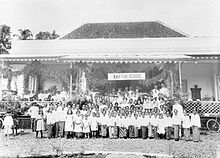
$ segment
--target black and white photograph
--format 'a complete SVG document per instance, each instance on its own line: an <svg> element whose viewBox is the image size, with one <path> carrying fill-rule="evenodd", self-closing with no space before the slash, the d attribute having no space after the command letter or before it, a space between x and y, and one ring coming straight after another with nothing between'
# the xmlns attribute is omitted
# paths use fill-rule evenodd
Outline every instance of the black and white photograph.
<svg viewBox="0 0 220 158"><path fill-rule="evenodd" d="M0 158L161 158L220 158L220 0L214 0L0 0Z"/></svg>

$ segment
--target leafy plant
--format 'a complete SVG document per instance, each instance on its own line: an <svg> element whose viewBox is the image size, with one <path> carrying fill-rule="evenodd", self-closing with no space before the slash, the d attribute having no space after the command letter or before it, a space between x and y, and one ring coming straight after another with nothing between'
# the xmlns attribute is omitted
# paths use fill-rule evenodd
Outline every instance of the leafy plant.
<svg viewBox="0 0 220 158"><path fill-rule="evenodd" d="M6 25L0 25L0 54L8 54L8 50L11 49L11 40L10 33L11 35L10 28L10 27Z"/></svg>

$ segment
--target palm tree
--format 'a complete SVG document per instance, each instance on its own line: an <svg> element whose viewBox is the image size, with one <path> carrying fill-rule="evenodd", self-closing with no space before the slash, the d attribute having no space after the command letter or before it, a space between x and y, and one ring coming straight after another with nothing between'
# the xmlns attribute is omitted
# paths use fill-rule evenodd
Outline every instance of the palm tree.
<svg viewBox="0 0 220 158"><path fill-rule="evenodd" d="M22 29L17 30L20 32L20 35L15 35L13 36L18 36L20 40L29 40L32 38L30 37L34 37L33 36L32 32L28 29L23 29L25 30Z"/></svg>
<svg viewBox="0 0 220 158"><path fill-rule="evenodd" d="M10 27L6 25L1 25L0 28L0 54L8 54L8 49L11 49L11 41L10 32L11 34L10 30Z"/></svg>
<svg viewBox="0 0 220 158"><path fill-rule="evenodd" d="M50 32L46 31L47 32L42 32L40 31L39 33L35 35L35 39L38 40L46 40L55 39L59 37L58 33L57 35L55 31L53 31L52 34Z"/></svg>
<svg viewBox="0 0 220 158"><path fill-rule="evenodd" d="M42 32L40 31L39 33L35 35L35 39L38 40L47 40L51 39L51 33L47 31L46 32Z"/></svg>
<svg viewBox="0 0 220 158"><path fill-rule="evenodd" d="M60 36L57 34L56 34L55 29L51 35L51 39L56 39Z"/></svg>

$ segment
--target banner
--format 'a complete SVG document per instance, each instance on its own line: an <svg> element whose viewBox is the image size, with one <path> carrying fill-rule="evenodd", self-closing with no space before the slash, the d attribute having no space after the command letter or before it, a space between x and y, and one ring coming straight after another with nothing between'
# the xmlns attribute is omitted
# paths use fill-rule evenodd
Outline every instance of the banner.
<svg viewBox="0 0 220 158"><path fill-rule="evenodd" d="M108 80L145 80L145 73L108 73Z"/></svg>

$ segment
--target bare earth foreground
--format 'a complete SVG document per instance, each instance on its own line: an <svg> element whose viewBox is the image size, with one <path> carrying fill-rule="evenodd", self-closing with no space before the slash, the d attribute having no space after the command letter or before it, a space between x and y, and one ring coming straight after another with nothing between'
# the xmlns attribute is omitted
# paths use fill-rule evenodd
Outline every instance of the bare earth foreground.
<svg viewBox="0 0 220 158"><path fill-rule="evenodd" d="M165 154L172 155L176 157L186 157L211 158L217 157L216 153L218 144L220 143L220 134L202 134L201 137L202 142L197 143L191 142L186 142L182 140L178 142L171 140L172 141L162 140L155 140L129 139L75 139L68 139L64 138L48 139L47 138L41 139L36 139L35 134L29 131L25 131L24 133L14 137L10 136L8 140L3 136L3 132L0 130L0 157L5 156L15 157L21 155L25 155L49 153L54 154L58 150L64 152L94 151L111 151L134 152L139 152L150 153ZM114 157L119 157L118 155ZM128 157L127 155L123 157ZM137 157L136 155L132 157Z"/></svg>

